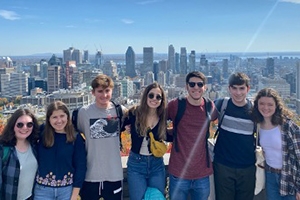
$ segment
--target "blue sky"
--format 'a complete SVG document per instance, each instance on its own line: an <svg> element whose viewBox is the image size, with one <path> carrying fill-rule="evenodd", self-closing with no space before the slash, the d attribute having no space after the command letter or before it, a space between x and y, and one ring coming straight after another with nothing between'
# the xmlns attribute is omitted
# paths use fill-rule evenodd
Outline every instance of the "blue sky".
<svg viewBox="0 0 300 200"><path fill-rule="evenodd" d="M81 50L89 50L90 54L94 54L97 48L105 54L122 54L126 52L128 46L132 46L136 53L142 53L144 47L152 46L155 53L167 53L169 44L173 44L176 51L180 53L180 47L186 47L188 52L195 49L197 53L214 52L265 52L288 51L300 51L300 0L191 0L80 0L53 0L49 1L25 0L0 0L0 56L30 55L37 53L60 53L72 46Z"/></svg>

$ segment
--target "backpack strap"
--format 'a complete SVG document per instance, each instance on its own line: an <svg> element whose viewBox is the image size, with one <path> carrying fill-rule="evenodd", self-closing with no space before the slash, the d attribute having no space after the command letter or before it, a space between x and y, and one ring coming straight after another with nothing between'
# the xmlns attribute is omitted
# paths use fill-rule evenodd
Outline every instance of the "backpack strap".
<svg viewBox="0 0 300 200"><path fill-rule="evenodd" d="M210 159L208 147L208 143L207 139L209 138L210 134L210 124L211 120L212 106L212 102L209 98L203 97L205 106L207 120L206 118L207 125L206 138L206 156L207 166L209 169L210 165Z"/></svg>
<svg viewBox="0 0 300 200"><path fill-rule="evenodd" d="M178 105L177 112L174 123L173 124L173 142L176 152L179 152L179 148L177 142L177 127L180 121L183 116L184 112L186 108L186 98L178 97Z"/></svg>
<svg viewBox="0 0 300 200"><path fill-rule="evenodd" d="M115 106L117 117L119 120L119 131L120 131L119 135L120 151L124 150L123 149L121 134L122 123L123 111L121 105L116 103L113 101L111 101L114 106Z"/></svg>
<svg viewBox="0 0 300 200"><path fill-rule="evenodd" d="M116 111L117 117L119 120L119 130L121 131L122 126L122 122L123 112L121 105L116 103L113 101L111 101L115 107Z"/></svg>
<svg viewBox="0 0 300 200"><path fill-rule="evenodd" d="M72 113L72 120L71 118L73 126L75 130L75 131L80 132L78 128L78 124L77 123L78 119L78 115L79 111L80 110L82 106L75 108Z"/></svg>

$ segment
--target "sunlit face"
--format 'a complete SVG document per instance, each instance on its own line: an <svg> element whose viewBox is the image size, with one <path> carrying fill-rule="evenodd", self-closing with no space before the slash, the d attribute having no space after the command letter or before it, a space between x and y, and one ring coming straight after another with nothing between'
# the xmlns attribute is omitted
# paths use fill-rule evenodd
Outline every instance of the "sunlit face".
<svg viewBox="0 0 300 200"><path fill-rule="evenodd" d="M151 108L156 108L160 106L162 101L162 94L160 89L158 88L154 88L150 90L147 96L147 105Z"/></svg>
<svg viewBox="0 0 300 200"><path fill-rule="evenodd" d="M276 110L276 103L274 99L275 98L269 97L261 97L258 101L258 110L265 119L270 119L272 117Z"/></svg>
<svg viewBox="0 0 300 200"><path fill-rule="evenodd" d="M244 106L246 103L246 98L248 93L250 89L250 87L248 87L244 84L242 85L237 85L229 86L229 90L233 103L238 106Z"/></svg>
<svg viewBox="0 0 300 200"><path fill-rule="evenodd" d="M65 128L67 124L68 120L68 117L66 113L62 110L57 110L53 111L53 112L51 116L50 115L49 121L52 127L54 128L55 132L60 133L65 133Z"/></svg>
<svg viewBox="0 0 300 200"><path fill-rule="evenodd" d="M104 89L102 88L104 87L100 86L96 88L97 89L92 90L92 94L95 96L95 100L98 107L99 106L101 108L106 108L110 103L110 102L112 95L112 88L108 87Z"/></svg>
<svg viewBox="0 0 300 200"><path fill-rule="evenodd" d="M32 133L34 125L31 117L27 115L22 115L24 116L19 117L16 122L14 128L15 136L17 140L24 140Z"/></svg>
<svg viewBox="0 0 300 200"><path fill-rule="evenodd" d="M186 86L187 91L190 97L194 100L196 100L196 101L201 99L206 89L206 84L205 86L203 80L197 77L193 77L189 79L189 83Z"/></svg>

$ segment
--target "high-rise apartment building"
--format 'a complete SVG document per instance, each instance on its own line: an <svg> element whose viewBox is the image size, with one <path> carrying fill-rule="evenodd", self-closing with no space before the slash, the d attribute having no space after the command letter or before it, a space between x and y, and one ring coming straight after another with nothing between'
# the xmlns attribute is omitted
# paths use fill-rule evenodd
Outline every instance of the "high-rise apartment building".
<svg viewBox="0 0 300 200"><path fill-rule="evenodd" d="M51 93L60 89L61 88L61 66L55 65L51 65L53 66L49 66L47 70L48 70L47 77L48 75L48 80L47 84L48 90L47 88L48 93Z"/></svg>
<svg viewBox="0 0 300 200"><path fill-rule="evenodd" d="M150 71L153 72L154 53L153 48L154 47L144 47L143 50L143 66L140 70L142 76L146 75L146 73Z"/></svg>
<svg viewBox="0 0 300 200"><path fill-rule="evenodd" d="M15 70L14 68L0 68L0 76L3 74L9 74L16 71ZM2 85L1 87L3 81L4 84L6 80L6 79L3 78L2 80L0 77L0 92L2 92Z"/></svg>
<svg viewBox="0 0 300 200"><path fill-rule="evenodd" d="M168 65L167 69L170 70L174 71L173 72L173 74L176 70L175 69L175 49L173 45L169 45L168 52Z"/></svg>
<svg viewBox="0 0 300 200"><path fill-rule="evenodd" d="M131 77L131 78L136 77L137 73L136 75L135 66L136 58L135 53L132 47L130 45L127 50L125 55L126 63L126 70L125 75Z"/></svg>
<svg viewBox="0 0 300 200"><path fill-rule="evenodd" d="M73 84L72 82L73 80L73 74L77 71L76 62L74 61L67 61L66 63L65 72L64 72L66 79L65 77L66 83L64 83L65 87L64 88L68 89L72 88Z"/></svg>
<svg viewBox="0 0 300 200"><path fill-rule="evenodd" d="M2 95L7 96L15 96L22 95L26 96L28 93L28 83L29 73L25 73L13 72L14 73L5 74L1 74L1 87Z"/></svg>
<svg viewBox="0 0 300 200"><path fill-rule="evenodd" d="M187 51L185 47L181 47L180 54L180 74L187 74Z"/></svg>

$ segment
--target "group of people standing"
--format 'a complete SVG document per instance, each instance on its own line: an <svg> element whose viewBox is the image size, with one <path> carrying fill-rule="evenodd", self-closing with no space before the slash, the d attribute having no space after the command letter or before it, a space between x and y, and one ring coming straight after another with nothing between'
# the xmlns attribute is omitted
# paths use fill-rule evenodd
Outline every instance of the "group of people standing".
<svg viewBox="0 0 300 200"><path fill-rule="evenodd" d="M150 147L150 131L156 140L173 142L168 166L169 180L169 194L171 200L184 200L189 198L193 200L208 200L210 193L210 175L214 174L214 181L216 200L253 200L255 185L255 129L259 123L259 142L263 149L266 160L266 191L268 200L286 199L300 200L300 129L292 119L293 113L287 109L276 90L268 88L259 91L253 103L246 98L250 88L250 79L246 74L238 72L230 75L228 89L231 97L226 100L226 107L222 110L225 98L218 99L213 102L207 102L203 97L207 88L207 78L200 72L194 71L186 75L186 87L185 108L179 107L179 98L168 101L162 87L156 81L145 88L139 104L128 109L122 106L120 114L115 103L111 101L114 83L111 78L103 74L96 77L91 84L95 102L80 109L78 113L77 126L80 132L76 132L72 124L70 113L65 104L59 101L51 103L47 109L45 125L40 128L36 118L29 109L19 109L9 118L0 138L0 168L2 172L0 179L1 199L10 200L41 199L76 200L80 194L81 200L121 200L123 195L123 172L120 154L120 132L126 129L130 131L132 144L127 164L129 194L131 200L143 200L148 188L154 188L163 195L165 193L166 177L164 158L154 156ZM219 116L220 121L213 162L208 155L207 140L208 122L216 120ZM183 109L183 115L177 125L175 123L179 109ZM167 120L173 120L173 130L167 129ZM207 103L211 103L209 117L207 115Z"/></svg>

